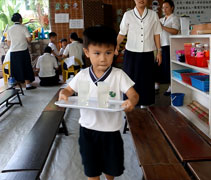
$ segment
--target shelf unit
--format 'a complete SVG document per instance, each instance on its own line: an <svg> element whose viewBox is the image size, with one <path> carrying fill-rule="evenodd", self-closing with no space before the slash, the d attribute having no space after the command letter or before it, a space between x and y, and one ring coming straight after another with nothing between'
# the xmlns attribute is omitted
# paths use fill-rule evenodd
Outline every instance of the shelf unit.
<svg viewBox="0 0 211 180"><path fill-rule="evenodd" d="M171 72L171 91L172 93L181 92L185 94L184 101L184 105L179 107L180 106L177 107L172 105L174 108L182 114L197 127L205 134L210 138L211 138L211 84L210 82L209 88L209 92L204 92L189 85L173 77ZM193 69L206 74L210 75L210 81L211 79L211 70L207 68L203 68L176 61L176 50L180 50L184 49L184 43L190 43L197 42L205 44L209 44L209 48L211 45L211 35L191 35L187 36L179 35L175 35L170 37L170 47L171 71L173 70L186 69ZM187 105L191 103L193 100L197 101L201 104L209 109L209 125L204 122L200 119L192 112L187 107ZM211 56L211 47L210 49L210 58Z"/></svg>

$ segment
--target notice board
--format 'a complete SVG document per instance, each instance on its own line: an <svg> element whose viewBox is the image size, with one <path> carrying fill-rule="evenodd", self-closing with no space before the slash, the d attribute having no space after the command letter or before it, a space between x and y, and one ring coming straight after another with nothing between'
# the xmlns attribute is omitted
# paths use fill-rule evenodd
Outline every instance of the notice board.
<svg viewBox="0 0 211 180"><path fill-rule="evenodd" d="M206 23L210 23L211 21L211 0L174 0L175 8L174 14L178 16L185 15L190 16L191 22L191 24L197 24Z"/></svg>

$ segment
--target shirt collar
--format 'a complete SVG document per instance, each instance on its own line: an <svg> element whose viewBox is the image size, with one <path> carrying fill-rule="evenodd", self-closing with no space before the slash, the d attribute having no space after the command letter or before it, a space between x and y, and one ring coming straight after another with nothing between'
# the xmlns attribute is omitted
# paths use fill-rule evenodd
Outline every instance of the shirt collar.
<svg viewBox="0 0 211 180"><path fill-rule="evenodd" d="M139 17L138 18L142 19L145 18L148 12L148 9L145 7L144 11L141 17L141 15L140 15L138 10L135 6L134 11L135 15Z"/></svg>
<svg viewBox="0 0 211 180"><path fill-rule="evenodd" d="M112 67L111 66L105 71L103 75L99 78L96 77L93 71L93 66L90 66L89 69L89 73L92 80L95 84L97 87L97 82L104 81L110 74L112 70Z"/></svg>

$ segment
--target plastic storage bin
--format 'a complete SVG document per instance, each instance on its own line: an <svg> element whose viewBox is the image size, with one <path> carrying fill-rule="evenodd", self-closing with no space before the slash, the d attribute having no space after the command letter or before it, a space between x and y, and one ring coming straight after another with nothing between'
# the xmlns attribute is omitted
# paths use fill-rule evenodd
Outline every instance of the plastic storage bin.
<svg viewBox="0 0 211 180"><path fill-rule="evenodd" d="M193 76L206 75L202 73L196 73L198 72L194 73L181 73L182 81L190 85L192 85L191 78L191 76Z"/></svg>
<svg viewBox="0 0 211 180"><path fill-rule="evenodd" d="M196 66L201 67L208 67L208 63L207 62L208 58L206 57L196 57Z"/></svg>
<svg viewBox="0 0 211 180"><path fill-rule="evenodd" d="M186 94L182 93L172 93L171 96L172 104L175 106L183 106L184 96Z"/></svg>
<svg viewBox="0 0 211 180"><path fill-rule="evenodd" d="M179 70L172 70L172 73L173 77L177 79L182 81L182 78L181 73L195 73L198 71L191 69L181 69Z"/></svg>
<svg viewBox="0 0 211 180"><path fill-rule="evenodd" d="M185 62L188 64L196 66L197 65L197 61L196 57L188 55L185 55Z"/></svg>
<svg viewBox="0 0 211 180"><path fill-rule="evenodd" d="M205 92L209 91L209 75L203 75L201 76L191 76L191 78L192 86Z"/></svg>

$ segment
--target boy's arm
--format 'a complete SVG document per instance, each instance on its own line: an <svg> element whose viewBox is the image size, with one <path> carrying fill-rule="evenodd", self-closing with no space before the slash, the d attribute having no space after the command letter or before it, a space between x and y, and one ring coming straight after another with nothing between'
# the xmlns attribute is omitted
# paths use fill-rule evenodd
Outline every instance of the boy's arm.
<svg viewBox="0 0 211 180"><path fill-rule="evenodd" d="M126 108L124 110L125 112L129 112L132 111L138 102L139 100L139 96L138 94L132 86L126 93L126 94L128 98L127 101L126 99L122 105L122 107Z"/></svg>
<svg viewBox="0 0 211 180"><path fill-rule="evenodd" d="M68 97L73 95L74 94L74 90L69 86L67 87L66 88L61 90L59 94L59 99L57 100L68 100Z"/></svg>

